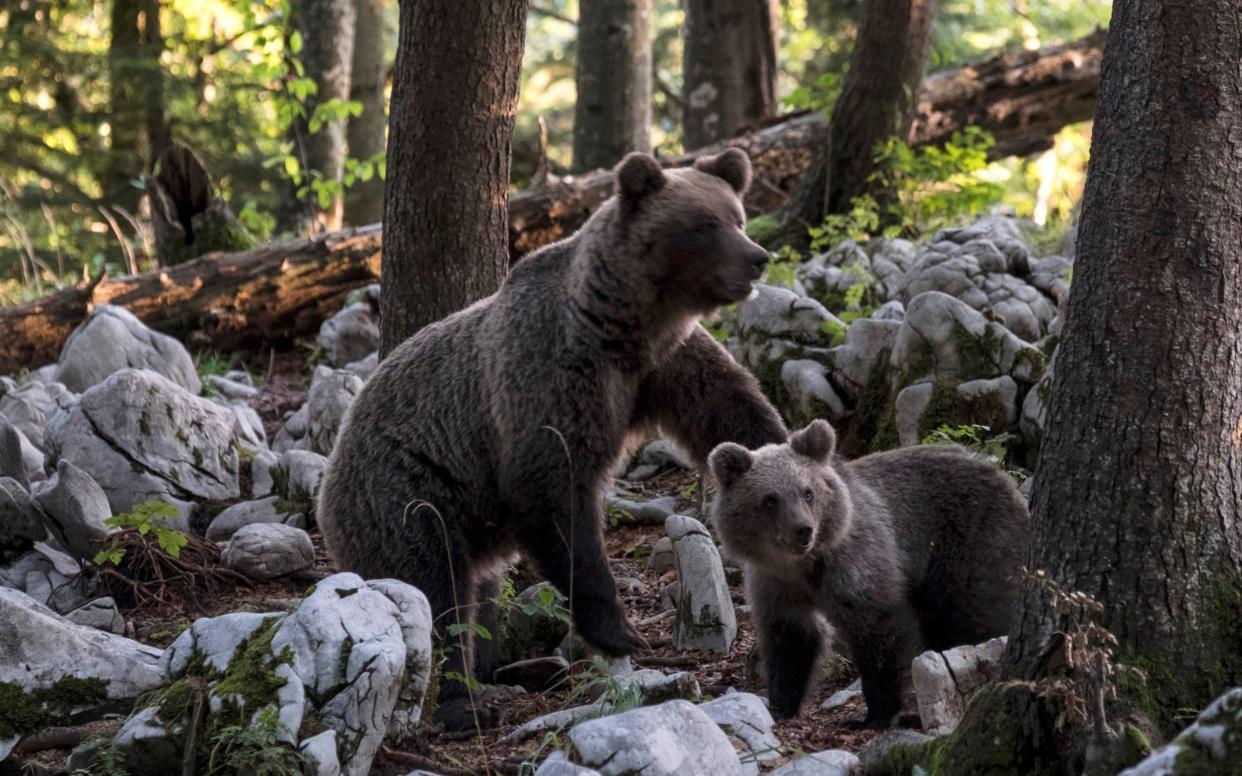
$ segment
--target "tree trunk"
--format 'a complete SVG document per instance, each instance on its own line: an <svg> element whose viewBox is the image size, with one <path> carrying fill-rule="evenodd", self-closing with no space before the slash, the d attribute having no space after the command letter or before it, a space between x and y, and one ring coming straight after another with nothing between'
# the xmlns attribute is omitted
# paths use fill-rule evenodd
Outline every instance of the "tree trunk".
<svg viewBox="0 0 1242 776"><path fill-rule="evenodd" d="M507 272L507 204L511 149L525 33L526 0L485 0L456 3L432 3L421 0L402 0L390 117L385 221L388 237L384 245L381 356L421 328L494 292Z"/></svg>
<svg viewBox="0 0 1242 776"><path fill-rule="evenodd" d="M350 93L350 98L363 106L361 115L350 118L347 131L348 153L352 159L366 161L384 152L387 123L385 92L387 65L385 58L384 0L354 0L356 19ZM378 223L383 219L384 180L376 175L365 181L358 181L346 192L344 213L346 222L355 225Z"/></svg>
<svg viewBox="0 0 1242 776"><path fill-rule="evenodd" d="M579 13L576 74L577 95L574 118L572 167L575 172L611 167L630 151L651 151L650 135L653 64L652 59L651 0L582 0Z"/></svg>
<svg viewBox="0 0 1242 776"><path fill-rule="evenodd" d="M777 110L776 86L777 70L776 63L779 11L777 0L685 0L684 49L683 67L684 145L686 149L695 149L734 135L744 128L774 116Z"/></svg>
<svg viewBox="0 0 1242 776"><path fill-rule="evenodd" d="M169 132L165 115L163 75L160 59L163 46L159 20L160 0L114 0L111 15L111 36L108 58L110 81L110 155L108 167L103 177L104 198L135 214L143 190L130 183L147 172L169 141Z"/></svg>
<svg viewBox="0 0 1242 776"><path fill-rule="evenodd" d="M308 179L340 185L343 177L346 154L346 120L342 118L326 121L311 130L316 108L332 100L343 102L349 101L355 30L354 0L302 0L298 18L303 44L300 56L306 75L318 85L317 94L306 101L306 116L295 119L295 134L304 174ZM321 229L339 229L343 219L343 197L338 193L332 193L326 206L313 190L309 193L315 225Z"/></svg>
<svg viewBox="0 0 1242 776"><path fill-rule="evenodd" d="M1146 671L1147 710L1168 727L1173 711L1198 708L1242 679L1242 357L1242 88L1242 18L1231 0L1185 0L1170 8L1141 0L1116 0L1103 69L1066 330L1059 350L1045 437L1033 488L1033 565L1067 588L1087 592L1105 605L1101 623L1118 638L1121 659ZM1066 627L1047 599L1031 586L1007 651L1011 674L1037 679L1052 633Z"/></svg>
<svg viewBox="0 0 1242 776"><path fill-rule="evenodd" d="M108 303L124 306L151 327L195 345L224 351L246 349L315 333L321 322L339 310L349 292L378 280L380 267L380 234L377 225L361 229L338 232L311 239L294 239L275 242L241 253L209 255L169 268L116 279L104 279L86 287L65 289L30 303L0 309L0 366L0 376L55 361L67 337L95 304Z"/></svg>
<svg viewBox="0 0 1242 776"><path fill-rule="evenodd" d="M872 0L866 5L842 90L830 117L827 144L816 152L816 158L785 218L799 237L805 233L805 227L818 225L828 213L848 212L853 198L871 193L882 201L884 196L868 179L874 170L874 147L890 137L907 138L916 114L917 96L930 39L931 26L935 10L935 0Z"/></svg>

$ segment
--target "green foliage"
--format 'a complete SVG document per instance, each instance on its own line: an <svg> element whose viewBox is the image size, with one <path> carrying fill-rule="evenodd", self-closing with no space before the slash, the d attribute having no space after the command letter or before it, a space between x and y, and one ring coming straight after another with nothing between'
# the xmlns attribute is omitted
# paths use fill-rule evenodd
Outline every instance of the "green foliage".
<svg viewBox="0 0 1242 776"><path fill-rule="evenodd" d="M955 132L944 146L922 146L915 148L895 138L889 138L875 148L876 171L872 176L873 181L893 196L883 220L892 224L885 231L886 235L904 234L917 236L945 226L967 221L983 209L999 201L1002 191L1000 186L978 176L988 166L987 151L996 143L991 134L972 126L961 132Z"/></svg>
<svg viewBox="0 0 1242 776"><path fill-rule="evenodd" d="M220 727L211 738L207 774L249 774L255 776L300 776L307 761L305 755L281 739L283 729L276 708L270 705L263 707L252 720L245 723Z"/></svg>
<svg viewBox="0 0 1242 776"><path fill-rule="evenodd" d="M1008 454L1008 446L1017 439L1016 435L1006 432L993 435L989 426L977 424L952 425L945 424L939 426L923 437L922 444L930 445L961 445L986 457L995 464L1002 465Z"/></svg>
<svg viewBox="0 0 1242 776"><path fill-rule="evenodd" d="M14 682L0 682L0 740L27 733L55 724L60 724L62 719L76 709L100 704L107 699L107 681L96 678L86 679L68 676L58 680L49 687L28 692Z"/></svg>
<svg viewBox="0 0 1242 776"><path fill-rule="evenodd" d="M528 616L552 619L566 624L570 623L570 614L565 605L568 599L557 589L550 585L539 588L533 598L525 599L517 597L513 599L512 606Z"/></svg>
<svg viewBox="0 0 1242 776"><path fill-rule="evenodd" d="M794 89L782 99L782 103L791 110L798 111L821 111L829 115L840 94L843 78L838 72L828 72L820 75L811 86L800 86Z"/></svg>
<svg viewBox="0 0 1242 776"><path fill-rule="evenodd" d="M764 277L764 282L771 285L792 289L794 285L796 270L802 259L802 254L791 246L785 245L772 254Z"/></svg>
<svg viewBox="0 0 1242 776"><path fill-rule="evenodd" d="M807 232L811 239L810 246L813 250L823 250L831 247L846 239L862 244L875 235L880 225L879 205L874 198L868 195L852 199L850 212L843 214L828 214L819 227L810 227Z"/></svg>
<svg viewBox="0 0 1242 776"><path fill-rule="evenodd" d="M762 214L751 219L746 223L745 232L748 237L757 244L764 246L769 246L781 236L782 226L776 217L770 214Z"/></svg>
<svg viewBox="0 0 1242 776"><path fill-rule="evenodd" d="M105 520L106 525L119 529L133 529L143 538L153 535L158 546L165 554L177 559L188 542L188 537L180 531L166 527L163 523L177 518L180 514L172 505L158 501L147 501L135 506L131 512L115 515ZM98 565L109 564L115 566L119 565L125 556L125 550L121 545L118 535L113 533L108 544L95 555L93 562Z"/></svg>

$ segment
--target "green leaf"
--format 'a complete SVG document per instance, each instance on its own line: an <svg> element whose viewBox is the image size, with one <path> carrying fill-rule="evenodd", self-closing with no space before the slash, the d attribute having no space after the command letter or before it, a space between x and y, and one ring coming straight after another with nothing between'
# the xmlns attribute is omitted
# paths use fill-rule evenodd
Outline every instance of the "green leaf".
<svg viewBox="0 0 1242 776"><path fill-rule="evenodd" d="M303 38L300 32L295 30L290 36L289 41L289 47L291 52L296 55L302 51L303 45Z"/></svg>

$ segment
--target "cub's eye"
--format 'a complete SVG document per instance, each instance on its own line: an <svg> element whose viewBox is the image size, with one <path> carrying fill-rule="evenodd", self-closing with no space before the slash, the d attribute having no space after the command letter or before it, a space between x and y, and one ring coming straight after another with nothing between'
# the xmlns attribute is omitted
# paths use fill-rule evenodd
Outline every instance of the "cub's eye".
<svg viewBox="0 0 1242 776"><path fill-rule="evenodd" d="M808 503L814 503L814 495L813 491L809 488L803 490L802 496L803 500Z"/></svg>
<svg viewBox="0 0 1242 776"><path fill-rule="evenodd" d="M761 502L762 506L766 509L774 509L778 503L778 498L774 495L770 494L765 496L764 496Z"/></svg>

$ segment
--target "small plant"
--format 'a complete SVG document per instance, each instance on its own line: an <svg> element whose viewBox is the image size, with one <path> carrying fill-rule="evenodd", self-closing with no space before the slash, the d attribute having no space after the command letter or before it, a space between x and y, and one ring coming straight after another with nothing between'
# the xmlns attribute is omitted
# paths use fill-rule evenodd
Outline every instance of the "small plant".
<svg viewBox="0 0 1242 776"><path fill-rule="evenodd" d="M254 776L301 776L306 760L305 755L280 739L283 731L276 708L269 705L261 709L250 723L245 725L230 725L219 728L211 738L207 776L222 776L226 774L250 774Z"/></svg>
<svg viewBox="0 0 1242 776"><path fill-rule="evenodd" d="M975 126L954 134L944 146L923 146L915 148L895 138L890 138L875 148L876 171L870 178L894 196L887 208L887 220L892 224L884 230L886 236L923 234L944 226L968 220L984 208L999 200L1003 190L997 184L981 179L978 174L988 165L987 152L995 143L993 136Z"/></svg>
<svg viewBox="0 0 1242 776"><path fill-rule="evenodd" d="M820 76L812 86L800 86L791 91L782 101L790 109L798 111L821 111L828 115L836 102L841 90L842 79L840 74L831 71Z"/></svg>
<svg viewBox="0 0 1242 776"><path fill-rule="evenodd" d="M828 214L820 226L808 228L811 250L824 250L847 239L860 243L866 242L878 232L880 224L880 208L875 199L867 194L851 200L851 210L844 214Z"/></svg>
<svg viewBox="0 0 1242 776"><path fill-rule="evenodd" d="M989 426L977 424L949 425L945 424L938 427L925 436L921 443L929 445L939 445L954 444L964 446L981 454L997 465L1002 465L1008 454L1008 445L1017 438L1011 433L992 434Z"/></svg>
<svg viewBox="0 0 1242 776"><path fill-rule="evenodd" d="M135 506L132 512L115 515L103 521L107 525L121 530L132 529L141 537L153 535L159 548L172 558L179 558L182 550L188 542L187 536L178 530L166 527L163 523L177 518L179 514L174 506L159 501L147 501ZM109 564L117 567L125 557L125 550L121 543L120 534L113 534L110 538L110 543L96 554L93 560L96 565Z"/></svg>
<svg viewBox="0 0 1242 776"><path fill-rule="evenodd" d="M215 351L196 354L194 360L195 368L201 380L209 376L222 376L229 371L229 363L227 358ZM206 388L204 388L204 395L209 395Z"/></svg>
<svg viewBox="0 0 1242 776"><path fill-rule="evenodd" d="M546 585L538 589L533 597L529 599L513 598L512 607L517 609L527 616L554 619L566 624L570 623L570 614L565 605L567 598L561 592L551 585Z"/></svg>
<svg viewBox="0 0 1242 776"><path fill-rule="evenodd" d="M803 259L802 254L791 246L785 245L771 255L771 259L767 267L765 281L769 285L780 286L793 290L796 274L796 269Z"/></svg>

